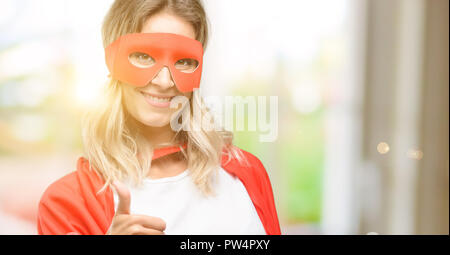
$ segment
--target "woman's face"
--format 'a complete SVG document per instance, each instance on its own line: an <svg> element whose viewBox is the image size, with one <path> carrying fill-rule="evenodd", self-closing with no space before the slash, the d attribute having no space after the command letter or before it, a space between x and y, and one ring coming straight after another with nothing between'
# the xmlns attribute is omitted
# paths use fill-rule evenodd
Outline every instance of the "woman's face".
<svg viewBox="0 0 450 255"><path fill-rule="evenodd" d="M170 100L176 96L185 96L189 98L192 96L192 92L184 93L180 92L176 87L168 67L164 66L156 75L152 81L144 87L137 87L126 84L124 86L124 97L125 107L129 114L133 116L135 120L146 126L153 127L162 127L167 126L170 122L172 114L180 108L169 108ZM190 38L195 39L195 31L193 26L179 17L167 12L161 12L150 17L144 24L141 33L172 33L182 35Z"/></svg>

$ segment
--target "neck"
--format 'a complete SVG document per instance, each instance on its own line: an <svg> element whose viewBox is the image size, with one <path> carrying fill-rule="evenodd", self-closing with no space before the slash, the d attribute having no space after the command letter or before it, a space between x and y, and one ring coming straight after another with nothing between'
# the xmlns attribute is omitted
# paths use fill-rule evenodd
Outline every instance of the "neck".
<svg viewBox="0 0 450 255"><path fill-rule="evenodd" d="M166 144L174 142L174 138L176 133L171 129L170 125L165 125L167 126L159 127L155 127L145 126L143 129L143 134L144 136L150 143L154 148L162 147Z"/></svg>
<svg viewBox="0 0 450 255"><path fill-rule="evenodd" d="M149 168L148 177L155 179L160 178L173 176L177 175L186 170L187 166L187 161L180 152L177 152L152 160L152 164L150 170ZM146 126L143 133L146 138L151 144L154 148L165 147L167 143L171 143L174 141L175 133L171 128L169 124L168 126L164 127L150 127Z"/></svg>

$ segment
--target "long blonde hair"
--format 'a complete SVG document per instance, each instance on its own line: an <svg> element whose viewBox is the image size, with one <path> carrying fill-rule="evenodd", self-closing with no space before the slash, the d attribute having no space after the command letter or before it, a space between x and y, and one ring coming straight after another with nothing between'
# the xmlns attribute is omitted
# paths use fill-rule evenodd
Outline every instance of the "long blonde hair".
<svg viewBox="0 0 450 255"><path fill-rule="evenodd" d="M133 122L123 103L123 84L118 80L110 79L103 94L105 98L94 108L87 112L82 121L82 136L85 155L89 161L89 165L101 175L105 182L102 191L115 180L133 180L135 184L141 184L150 169L153 150L149 142L144 138L139 129ZM186 149L181 151L186 159L191 177L196 185L205 195L213 193L210 176L215 173L221 163L223 153L228 154L228 160L234 157L242 162L246 162L238 149L231 145L233 134L228 131L214 129L210 131L204 129L192 116L199 110L202 114L208 114L209 110L196 92L189 100L190 107L183 109L190 111L191 117L188 126L201 128L188 131L181 130L176 133L176 144L187 144ZM103 22L102 30L103 46L106 47L123 34L140 32L145 21L152 15L164 10L177 15L192 24L196 32L196 39L200 41L205 49L208 39L208 25L204 8L199 0L116 0L112 5Z"/></svg>

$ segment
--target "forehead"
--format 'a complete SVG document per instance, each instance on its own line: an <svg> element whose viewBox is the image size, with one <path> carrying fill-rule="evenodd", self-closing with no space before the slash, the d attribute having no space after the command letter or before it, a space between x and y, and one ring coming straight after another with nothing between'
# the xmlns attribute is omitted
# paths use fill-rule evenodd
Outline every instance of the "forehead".
<svg viewBox="0 0 450 255"><path fill-rule="evenodd" d="M182 35L188 37L192 39L196 39L195 36L195 31L193 26L189 23L180 17L167 12L162 12L153 15L147 19L144 23L142 28L141 33L170 33Z"/></svg>

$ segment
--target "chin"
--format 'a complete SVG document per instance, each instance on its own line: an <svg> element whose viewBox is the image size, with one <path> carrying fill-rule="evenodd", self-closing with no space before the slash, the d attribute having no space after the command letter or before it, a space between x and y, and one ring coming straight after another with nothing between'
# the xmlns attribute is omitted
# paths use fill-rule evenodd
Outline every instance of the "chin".
<svg viewBox="0 0 450 255"><path fill-rule="evenodd" d="M140 122L145 125L151 127L162 127L166 126L170 124L170 116L167 116L167 114L162 114L154 113L148 114L148 113L141 116L143 117L139 119Z"/></svg>

